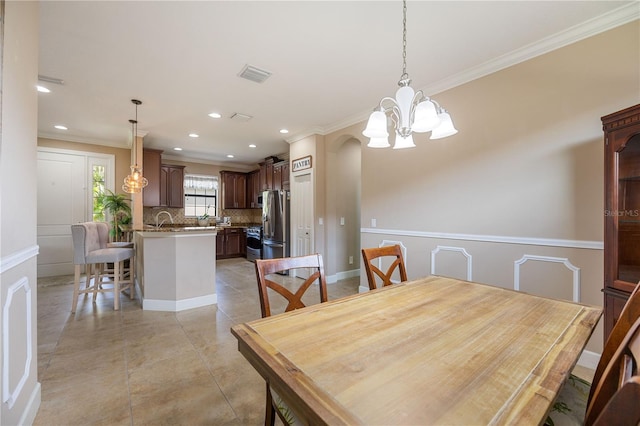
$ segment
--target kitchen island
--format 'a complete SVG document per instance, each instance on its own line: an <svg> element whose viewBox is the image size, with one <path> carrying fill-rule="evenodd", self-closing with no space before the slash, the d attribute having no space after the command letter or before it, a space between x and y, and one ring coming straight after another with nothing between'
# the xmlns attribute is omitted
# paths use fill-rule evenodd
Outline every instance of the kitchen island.
<svg viewBox="0 0 640 426"><path fill-rule="evenodd" d="M215 285L216 260L216 237L218 229L214 226L200 227L195 226L171 227L156 227L146 226L142 229L132 231L136 250L136 267L137 271L136 286L144 310L165 311L175 312L218 303Z"/></svg>

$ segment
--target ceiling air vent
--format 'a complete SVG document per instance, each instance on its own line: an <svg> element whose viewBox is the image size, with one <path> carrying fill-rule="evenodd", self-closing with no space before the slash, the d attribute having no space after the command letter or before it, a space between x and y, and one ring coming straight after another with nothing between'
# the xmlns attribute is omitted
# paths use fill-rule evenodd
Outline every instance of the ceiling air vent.
<svg viewBox="0 0 640 426"><path fill-rule="evenodd" d="M245 66L238 75L239 77L259 83L261 83L271 76L271 72L249 65L245 65Z"/></svg>
<svg viewBox="0 0 640 426"><path fill-rule="evenodd" d="M240 113L233 113L230 118L235 121L242 122L246 122L253 118L252 116Z"/></svg>

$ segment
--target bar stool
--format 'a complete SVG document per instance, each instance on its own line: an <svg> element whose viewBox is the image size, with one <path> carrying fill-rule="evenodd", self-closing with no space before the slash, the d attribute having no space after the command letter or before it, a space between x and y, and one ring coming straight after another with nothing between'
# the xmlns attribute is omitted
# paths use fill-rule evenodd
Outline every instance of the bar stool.
<svg viewBox="0 0 640 426"><path fill-rule="evenodd" d="M130 298L133 299L135 294L134 277L134 248L108 247L108 240L104 238L102 224L95 222L87 222L78 224L71 225L74 253L74 289L72 305L72 313L75 313L79 294L93 293L94 303L98 292L107 292L112 291L114 295L114 310L118 310L120 306L119 293L128 289ZM103 269L106 263L114 263L113 280L113 288L102 288ZM86 265L86 283L84 288L80 290L80 269L82 265ZM123 278L123 264L126 259L130 259L130 269L128 278ZM93 275L93 284L91 284L91 275Z"/></svg>

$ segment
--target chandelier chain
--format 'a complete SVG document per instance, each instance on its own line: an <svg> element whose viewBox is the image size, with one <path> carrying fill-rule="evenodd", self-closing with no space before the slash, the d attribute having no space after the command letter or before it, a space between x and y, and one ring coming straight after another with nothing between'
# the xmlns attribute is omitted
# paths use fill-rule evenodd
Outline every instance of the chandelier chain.
<svg viewBox="0 0 640 426"><path fill-rule="evenodd" d="M407 11L406 0L403 0L403 55L403 72L400 79L403 80L408 78L408 75L406 70L407 66L406 61L406 43L407 45L406 38L406 13Z"/></svg>

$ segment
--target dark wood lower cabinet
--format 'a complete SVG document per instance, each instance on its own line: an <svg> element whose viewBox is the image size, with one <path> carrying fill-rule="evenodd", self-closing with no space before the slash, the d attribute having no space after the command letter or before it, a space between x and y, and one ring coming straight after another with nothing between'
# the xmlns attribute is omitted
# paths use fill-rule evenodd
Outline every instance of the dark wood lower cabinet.
<svg viewBox="0 0 640 426"><path fill-rule="evenodd" d="M224 228L218 231L216 242L216 258L218 259L238 257L246 257L246 228L236 227L232 228Z"/></svg>

